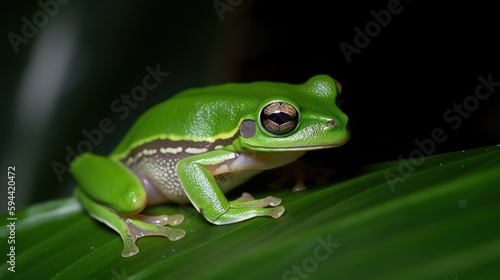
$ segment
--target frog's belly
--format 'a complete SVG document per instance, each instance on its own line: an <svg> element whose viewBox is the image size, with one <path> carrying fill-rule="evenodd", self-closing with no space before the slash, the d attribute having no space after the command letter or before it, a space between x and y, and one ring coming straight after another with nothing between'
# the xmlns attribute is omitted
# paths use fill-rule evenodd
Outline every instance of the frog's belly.
<svg viewBox="0 0 500 280"><path fill-rule="evenodd" d="M180 158L172 157L169 158L158 155L143 157L129 167L137 176L140 180L146 191L148 199L148 205L152 205L169 202L182 203L186 203L190 202L179 179L176 170L176 166ZM243 170L235 172L219 174L214 177L224 194L262 171L256 170Z"/></svg>

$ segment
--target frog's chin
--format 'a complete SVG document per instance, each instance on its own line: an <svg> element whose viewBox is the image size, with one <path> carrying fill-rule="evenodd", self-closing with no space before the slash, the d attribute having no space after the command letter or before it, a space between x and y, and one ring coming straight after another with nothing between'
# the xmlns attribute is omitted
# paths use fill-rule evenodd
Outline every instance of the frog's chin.
<svg viewBox="0 0 500 280"><path fill-rule="evenodd" d="M348 142L350 138L350 134L349 136L342 140L341 141L324 144L298 146L293 147L283 148L284 151L308 151L326 149L334 148L342 146Z"/></svg>

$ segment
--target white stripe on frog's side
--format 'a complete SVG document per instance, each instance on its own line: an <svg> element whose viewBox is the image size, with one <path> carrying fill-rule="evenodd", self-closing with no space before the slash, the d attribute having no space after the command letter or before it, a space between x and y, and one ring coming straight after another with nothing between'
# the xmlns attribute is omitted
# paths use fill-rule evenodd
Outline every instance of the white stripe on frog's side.
<svg viewBox="0 0 500 280"><path fill-rule="evenodd" d="M165 156L172 159L178 160L185 157L193 155L205 153L215 149L221 149L230 144L239 136L235 135L233 138L225 139L221 139L214 142L205 142L179 141L174 141L166 139L157 139L143 144L139 147L132 149L124 159L120 160L128 166L138 163L142 158L147 157Z"/></svg>
<svg viewBox="0 0 500 280"><path fill-rule="evenodd" d="M207 152L209 150L206 148L186 148L185 152L191 154L199 154Z"/></svg>
<svg viewBox="0 0 500 280"><path fill-rule="evenodd" d="M144 156L150 156L155 154L158 153L158 149L144 149L133 156L127 158L126 163L126 165L130 165L136 163L138 160ZM183 148L181 147L177 147L179 148L161 148L160 147L159 152L163 154L177 154L182 152Z"/></svg>
<svg viewBox="0 0 500 280"><path fill-rule="evenodd" d="M154 155L157 151L157 149L145 149L142 151L143 155Z"/></svg>
<svg viewBox="0 0 500 280"><path fill-rule="evenodd" d="M176 148L160 148L160 152L163 154L175 154L179 153L183 151L183 148L182 147L178 147Z"/></svg>

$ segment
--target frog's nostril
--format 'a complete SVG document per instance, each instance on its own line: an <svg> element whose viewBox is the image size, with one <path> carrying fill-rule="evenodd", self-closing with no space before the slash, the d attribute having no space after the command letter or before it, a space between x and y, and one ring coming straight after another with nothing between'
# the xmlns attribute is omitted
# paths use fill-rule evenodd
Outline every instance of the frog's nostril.
<svg viewBox="0 0 500 280"><path fill-rule="evenodd" d="M335 120L331 120L327 122L327 127L331 128L335 127L336 123Z"/></svg>

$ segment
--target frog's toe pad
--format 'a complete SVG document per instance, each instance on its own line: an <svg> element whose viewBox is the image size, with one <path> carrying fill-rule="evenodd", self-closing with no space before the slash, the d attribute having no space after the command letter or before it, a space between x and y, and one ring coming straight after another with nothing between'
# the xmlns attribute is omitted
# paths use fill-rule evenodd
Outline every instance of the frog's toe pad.
<svg viewBox="0 0 500 280"><path fill-rule="evenodd" d="M268 196L263 200L267 202L269 206L276 206L280 205L282 200L279 198L274 197L272 196Z"/></svg>
<svg viewBox="0 0 500 280"><path fill-rule="evenodd" d="M282 206L277 206L279 207L272 208L269 212L269 216L276 219L277 218L281 217L284 213L285 212L285 208Z"/></svg>
<svg viewBox="0 0 500 280"><path fill-rule="evenodd" d="M122 257L130 257L135 255L139 252L139 248L136 246L135 241L136 240L130 239L126 239L128 240L124 240L124 245L121 254Z"/></svg>

